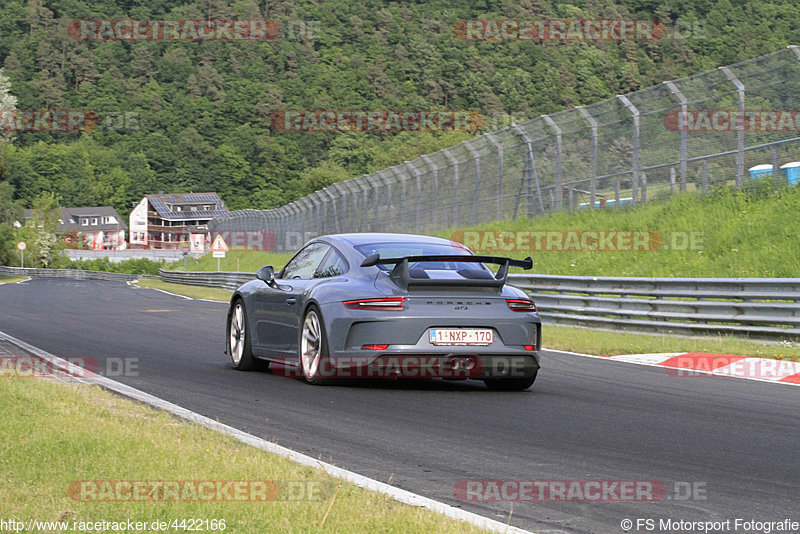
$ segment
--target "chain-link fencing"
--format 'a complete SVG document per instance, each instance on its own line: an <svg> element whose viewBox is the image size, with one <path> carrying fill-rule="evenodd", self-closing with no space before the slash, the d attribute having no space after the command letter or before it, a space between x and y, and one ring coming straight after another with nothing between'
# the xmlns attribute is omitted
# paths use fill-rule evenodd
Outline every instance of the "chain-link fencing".
<svg viewBox="0 0 800 534"><path fill-rule="evenodd" d="M297 249L298 237L347 232L381 232L430 233L492 221L537 216L559 210L605 208L640 202L686 190L706 191L712 187L728 185L741 187L761 172L795 182L800 179L800 166L790 165L800 160L800 47L790 46L785 50L595 103L532 119L375 173L337 183L274 210L238 210L208 223L212 234L227 231L269 230L275 234L275 250L282 251Z"/></svg>

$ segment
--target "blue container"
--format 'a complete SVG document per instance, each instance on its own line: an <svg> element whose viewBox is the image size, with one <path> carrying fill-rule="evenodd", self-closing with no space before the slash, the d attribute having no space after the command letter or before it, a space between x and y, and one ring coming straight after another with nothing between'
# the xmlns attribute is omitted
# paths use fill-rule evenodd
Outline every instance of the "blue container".
<svg viewBox="0 0 800 534"><path fill-rule="evenodd" d="M750 168L749 171L751 179L759 178L764 176L771 175L773 170L773 166L769 164L762 164Z"/></svg>
<svg viewBox="0 0 800 534"><path fill-rule="evenodd" d="M800 182L800 162L791 162L781 166L780 169L784 172L787 177L788 183L792 185Z"/></svg>

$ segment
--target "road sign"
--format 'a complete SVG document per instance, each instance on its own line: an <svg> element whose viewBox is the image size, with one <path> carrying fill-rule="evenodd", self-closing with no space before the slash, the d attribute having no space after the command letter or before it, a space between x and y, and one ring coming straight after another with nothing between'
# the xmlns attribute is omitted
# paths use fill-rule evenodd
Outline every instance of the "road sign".
<svg viewBox="0 0 800 534"><path fill-rule="evenodd" d="M227 252L229 249L227 245L221 235L217 235L214 241L210 250L213 252ZM213 256L216 257L218 256Z"/></svg>
<svg viewBox="0 0 800 534"><path fill-rule="evenodd" d="M27 250L26 249L26 243L23 241L17 243L17 248L21 251Z"/></svg>
<svg viewBox="0 0 800 534"><path fill-rule="evenodd" d="M227 256L226 255L225 251L212 251L212 257L217 258L224 258Z"/></svg>

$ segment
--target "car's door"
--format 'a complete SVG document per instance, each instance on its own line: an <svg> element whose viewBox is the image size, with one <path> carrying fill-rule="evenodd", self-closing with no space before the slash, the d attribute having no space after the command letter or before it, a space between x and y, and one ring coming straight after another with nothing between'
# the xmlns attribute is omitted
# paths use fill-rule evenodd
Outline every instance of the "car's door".
<svg viewBox="0 0 800 534"><path fill-rule="evenodd" d="M310 284L315 283L314 275L330 248L326 243L315 242L307 245L294 256L275 280L275 287L265 287L257 296L256 328L260 351L269 357L296 356L297 338L302 317L302 297Z"/></svg>

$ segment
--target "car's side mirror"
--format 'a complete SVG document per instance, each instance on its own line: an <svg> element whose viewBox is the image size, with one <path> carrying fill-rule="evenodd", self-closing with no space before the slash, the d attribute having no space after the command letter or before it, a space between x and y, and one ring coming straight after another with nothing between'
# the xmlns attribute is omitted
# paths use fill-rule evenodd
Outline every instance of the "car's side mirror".
<svg viewBox="0 0 800 534"><path fill-rule="evenodd" d="M273 266L263 266L256 274L256 278L266 283L267 285L272 286L275 284L275 274Z"/></svg>

